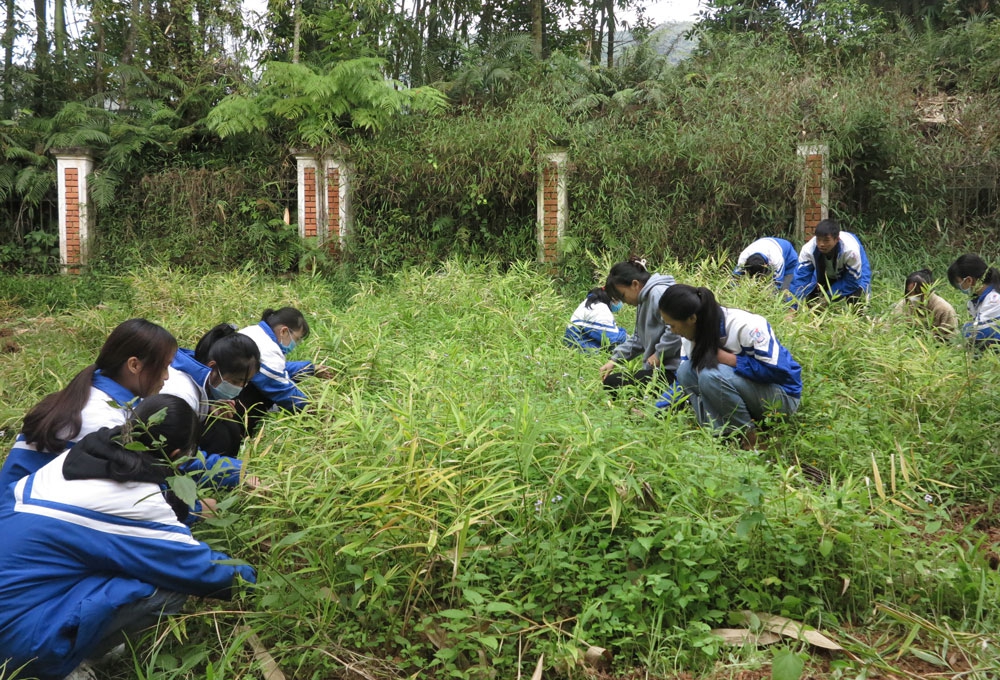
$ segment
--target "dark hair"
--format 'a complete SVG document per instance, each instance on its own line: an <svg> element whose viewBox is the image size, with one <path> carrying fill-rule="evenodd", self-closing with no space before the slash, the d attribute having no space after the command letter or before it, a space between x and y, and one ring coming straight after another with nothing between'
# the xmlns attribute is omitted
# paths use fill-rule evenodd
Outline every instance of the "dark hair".
<svg viewBox="0 0 1000 680"><path fill-rule="evenodd" d="M816 225L814 233L815 237L824 236L830 236L838 239L841 231L839 225L835 219L823 219Z"/></svg>
<svg viewBox="0 0 1000 680"><path fill-rule="evenodd" d="M303 338L307 337L310 331L309 326L304 316L298 309L291 307L283 307L277 310L268 309L263 312L261 320L268 324L273 330L275 326L283 325L294 331L300 331Z"/></svg>
<svg viewBox="0 0 1000 680"><path fill-rule="evenodd" d="M118 481L134 480L138 471L151 465L165 467L171 453L179 449L182 455L191 455L196 451L202 428L198 415L185 400L174 395L156 394L142 401L132 412L126 424L112 430L112 437L118 436L123 446L130 441L140 444L145 450L137 451L125 449L126 455L117 456L109 462L109 478Z"/></svg>
<svg viewBox="0 0 1000 680"><path fill-rule="evenodd" d="M976 254L963 254L950 265L947 271L949 283L957 289L960 280L970 276L974 278L977 283L984 283L995 286L1000 286L1000 271L993 267L989 267L985 260Z"/></svg>
<svg viewBox="0 0 1000 680"><path fill-rule="evenodd" d="M660 298L659 303L660 312L673 319L681 321L696 315L695 335L690 360L696 369L715 368L718 364L717 351L721 345L719 329L722 318L722 309L709 289L702 287L697 288L683 284L676 284L667 288Z"/></svg>
<svg viewBox="0 0 1000 680"><path fill-rule="evenodd" d="M595 287L588 292L585 301L585 306L589 309L596 303L601 303L610 306L613 300L605 288L599 287Z"/></svg>
<svg viewBox="0 0 1000 680"><path fill-rule="evenodd" d="M927 290L934 281L934 277L932 272L928 267L911 273L907 277L904 284L904 295L909 295L911 288L917 287L921 293L926 293Z"/></svg>
<svg viewBox="0 0 1000 680"><path fill-rule="evenodd" d="M259 348L249 336L239 333L234 325L223 323L212 328L200 339L195 348L195 359L205 365L214 360L222 375L242 376L247 381L259 371L261 361Z"/></svg>
<svg viewBox="0 0 1000 680"><path fill-rule="evenodd" d="M118 325L107 338L95 362L76 375L66 387L43 398L24 418L22 432L27 442L44 451L59 452L79 434L82 424L81 411L89 400L94 372L99 369L107 377L116 381L129 358L134 357L142 361L151 376L160 376L167 369L177 349L177 343L173 335L161 327L144 319L129 319Z"/></svg>
<svg viewBox="0 0 1000 680"><path fill-rule="evenodd" d="M771 272L768 262L764 255L758 253L754 253L747 258L742 269L745 274L754 277L765 276Z"/></svg>
<svg viewBox="0 0 1000 680"><path fill-rule="evenodd" d="M611 269L604 286L605 290L614 291L617 296L618 286L627 287L632 286L632 282L638 280L644 285L650 277L650 275L645 266L645 261L637 258L632 258L628 261L620 262L614 265Z"/></svg>

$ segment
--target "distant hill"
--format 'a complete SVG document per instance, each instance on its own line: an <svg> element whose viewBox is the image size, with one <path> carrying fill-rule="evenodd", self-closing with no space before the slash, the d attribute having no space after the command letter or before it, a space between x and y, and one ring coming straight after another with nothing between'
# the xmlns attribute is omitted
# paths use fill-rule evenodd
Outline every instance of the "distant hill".
<svg viewBox="0 0 1000 680"><path fill-rule="evenodd" d="M688 40L683 36L694 27L694 22L668 22L657 25L651 32L651 42L656 52L667 57L669 63L676 64L690 56L697 45L697 40ZM616 50L625 50L636 42L629 31L623 31L620 41L616 40Z"/></svg>

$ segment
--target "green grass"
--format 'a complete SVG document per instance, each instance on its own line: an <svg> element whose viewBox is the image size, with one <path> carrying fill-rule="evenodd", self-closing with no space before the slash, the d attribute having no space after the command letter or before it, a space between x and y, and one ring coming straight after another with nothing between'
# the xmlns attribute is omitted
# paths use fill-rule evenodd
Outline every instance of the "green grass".
<svg viewBox="0 0 1000 680"><path fill-rule="evenodd" d="M589 644L611 649L617 676L639 667L660 678L682 671L728 678L726 669L768 667L772 651L723 648L708 630L729 625L734 613L746 609L785 616L818 627L852 651L831 666L823 655L814 655L809 667L835 678L940 657L985 678L996 663L998 575L989 565L988 517L998 483L997 356L972 360L962 351L879 321L897 297L898 282L880 279L867 317L837 311L790 313L764 288L728 286L729 264L708 260L682 267L676 262L650 263L684 282L709 285L725 304L763 313L805 369L801 413L768 431L762 452L745 452L700 430L686 411L657 417L646 393L611 402L597 380L601 358L562 348L563 327L579 299L562 296L549 276L526 264L505 269L450 263L436 270L411 270L373 281L332 282L318 277L268 280L249 271L205 277L151 268L121 280L129 295L43 317L12 306L4 313L23 351L0 356L0 422L9 442L24 410L91 361L107 332L122 319L141 314L172 329L184 347L217 322L253 323L264 307L290 303L306 311L314 331L294 357L320 358L338 372L335 380L304 382L314 406L302 414L275 416L243 452L250 470L269 486L266 492L228 496L223 517L198 529L199 537L259 567L259 588L232 604L196 603L113 677L178 678L248 678L262 675L239 625L251 627L288 677L529 677L541 656L550 676L580 676L579 660ZM830 486L815 487L800 471L798 462L814 464L832 475ZM810 646L788 641L780 649L811 653ZM958 295L944 291L964 316Z"/></svg>

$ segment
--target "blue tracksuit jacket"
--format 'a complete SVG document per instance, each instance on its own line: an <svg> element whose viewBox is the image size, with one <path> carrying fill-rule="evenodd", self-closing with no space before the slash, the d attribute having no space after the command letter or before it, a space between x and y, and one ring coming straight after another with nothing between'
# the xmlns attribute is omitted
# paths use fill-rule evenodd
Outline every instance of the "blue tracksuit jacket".
<svg viewBox="0 0 1000 680"><path fill-rule="evenodd" d="M88 434L104 427L115 427L126 423L128 406L138 404L138 398L128 390L113 380L105 376L98 369L93 376L91 393L87 403L81 411L81 429L75 439L67 443L67 449ZM38 451L36 447L26 442L23 434L19 434L0 471L0 491L9 484L31 474L45 465L61 452Z"/></svg>
<svg viewBox="0 0 1000 680"><path fill-rule="evenodd" d="M0 559L0 658L8 659L8 669L29 662L25 675L58 680L73 670L92 650L119 607L152 595L157 588L198 596L229 597L236 573L253 583L256 575L251 567L218 564L229 557L195 540L164 498L158 484L97 479L67 480L62 475L66 452L31 475L0 490L0 534L5 544Z"/></svg>
<svg viewBox="0 0 1000 680"><path fill-rule="evenodd" d="M871 268L865 251L859 239L849 232L840 231L840 240L834 251L836 275L830 277L831 287L829 292L832 297L845 297L862 290L866 295L870 293L871 279ZM818 282L817 269L823 256L816 249L816 241L815 237L804 245L800 254L796 275L790 287L790 294L800 300L808 296L815 288Z"/></svg>
<svg viewBox="0 0 1000 680"><path fill-rule="evenodd" d="M257 345L261 355L261 370L250 380L266 396L283 409L297 411L306 405L308 397L296 386L295 377L311 374L314 366L308 361L286 361L284 352L273 332L266 322L262 321L257 324L238 331L251 338Z"/></svg>

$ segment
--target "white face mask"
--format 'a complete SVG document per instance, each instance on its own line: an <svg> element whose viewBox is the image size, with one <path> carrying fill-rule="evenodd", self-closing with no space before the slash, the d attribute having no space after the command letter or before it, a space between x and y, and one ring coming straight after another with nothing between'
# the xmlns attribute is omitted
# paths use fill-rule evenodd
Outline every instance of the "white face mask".
<svg viewBox="0 0 1000 680"><path fill-rule="evenodd" d="M228 382L223 379L218 386L213 386L209 385L216 399L227 400L235 399L241 392L243 388Z"/></svg>
<svg viewBox="0 0 1000 680"><path fill-rule="evenodd" d="M920 297L915 295L911 296L908 296L907 299L910 303L916 303L920 302Z"/></svg>

